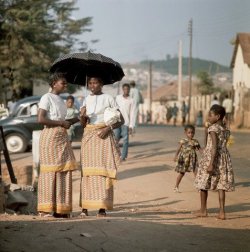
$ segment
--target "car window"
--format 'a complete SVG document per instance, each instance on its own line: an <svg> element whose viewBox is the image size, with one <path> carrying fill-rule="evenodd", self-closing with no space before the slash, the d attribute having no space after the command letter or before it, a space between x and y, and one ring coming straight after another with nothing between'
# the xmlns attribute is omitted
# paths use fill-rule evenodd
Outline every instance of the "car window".
<svg viewBox="0 0 250 252"><path fill-rule="evenodd" d="M36 116L38 113L38 104L36 103L32 104L31 103L30 112L31 116Z"/></svg>
<svg viewBox="0 0 250 252"><path fill-rule="evenodd" d="M29 106L27 106L23 107L25 106L21 107L19 111L18 116L24 117L25 116L29 116Z"/></svg>
<svg viewBox="0 0 250 252"><path fill-rule="evenodd" d="M19 111L18 114L18 116L23 117L32 116L36 116L38 113L38 104L36 103L32 103L34 104L29 104L26 106L22 106Z"/></svg>

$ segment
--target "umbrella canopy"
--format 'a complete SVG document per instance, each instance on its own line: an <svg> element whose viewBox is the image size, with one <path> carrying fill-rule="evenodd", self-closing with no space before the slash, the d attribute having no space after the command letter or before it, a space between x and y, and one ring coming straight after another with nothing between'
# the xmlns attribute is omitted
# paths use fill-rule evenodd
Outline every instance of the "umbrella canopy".
<svg viewBox="0 0 250 252"><path fill-rule="evenodd" d="M66 54L58 58L52 65L50 69L50 73L60 72L64 73L67 81L72 84L82 85L86 85L86 77L98 77L102 79L105 84L111 84L122 79L124 75L124 73L119 63L110 58L107 57L100 54L93 53L89 51L85 53L78 53Z"/></svg>

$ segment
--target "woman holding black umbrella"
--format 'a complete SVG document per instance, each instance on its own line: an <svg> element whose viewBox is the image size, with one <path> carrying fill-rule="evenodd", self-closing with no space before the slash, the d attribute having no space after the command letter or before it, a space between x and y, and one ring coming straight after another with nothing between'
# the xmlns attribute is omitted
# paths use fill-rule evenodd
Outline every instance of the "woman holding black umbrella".
<svg viewBox="0 0 250 252"><path fill-rule="evenodd" d="M114 98L111 96L102 92L103 83L102 78L92 77L88 79L88 87L92 93L86 97L86 98L81 109L81 116L83 125L86 126L84 130L84 135L82 139L81 150L82 175L81 182L80 205L82 208L82 216L88 216L88 209L99 209L98 216L106 216L106 210L111 210L113 207L113 183L116 178L117 170L120 160L120 153L113 134L113 129L120 127L125 122L121 114L116 108L116 104ZM114 113L113 120L106 124L104 115L107 108L113 108Z"/></svg>

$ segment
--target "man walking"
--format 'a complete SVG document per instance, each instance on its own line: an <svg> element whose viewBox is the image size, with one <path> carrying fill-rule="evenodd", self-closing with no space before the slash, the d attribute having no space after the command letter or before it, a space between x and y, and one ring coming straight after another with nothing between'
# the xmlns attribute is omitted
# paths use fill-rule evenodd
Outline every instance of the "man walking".
<svg viewBox="0 0 250 252"><path fill-rule="evenodd" d="M140 104L143 103L143 99L142 95L139 90L136 86L135 81L131 81L130 84L130 96L132 99L134 103L134 118L131 120L134 120L134 125L137 126L138 117L139 107Z"/></svg>
<svg viewBox="0 0 250 252"><path fill-rule="evenodd" d="M226 95L224 100L223 101L222 105L225 109L226 113L226 119L228 127L230 127L231 119L232 112L233 108L233 104L232 99L230 99L228 95Z"/></svg>
<svg viewBox="0 0 250 252"><path fill-rule="evenodd" d="M177 118L178 113L179 109L176 104L175 102L174 105L172 109L172 114L173 122L173 126L176 126Z"/></svg>
<svg viewBox="0 0 250 252"><path fill-rule="evenodd" d="M134 117L135 105L133 100L129 95L130 89L130 85L126 83L122 85L123 94L121 95L117 95L116 98L116 102L118 106L120 111L122 114L124 118L124 123L121 127L114 130L114 132L116 139L118 143L121 138L123 139L123 143L121 159L123 161L127 160L126 159L128 154L129 134L131 134L135 125L134 124Z"/></svg>
<svg viewBox="0 0 250 252"><path fill-rule="evenodd" d="M186 104L185 105L185 101L182 102L181 110L182 122L182 126L184 126L186 122L186 117L188 113L188 108Z"/></svg>

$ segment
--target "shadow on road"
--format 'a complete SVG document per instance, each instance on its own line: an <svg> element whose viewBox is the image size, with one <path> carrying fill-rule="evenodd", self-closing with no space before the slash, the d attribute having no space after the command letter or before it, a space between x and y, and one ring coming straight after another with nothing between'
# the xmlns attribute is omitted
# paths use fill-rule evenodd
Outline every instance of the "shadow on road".
<svg viewBox="0 0 250 252"><path fill-rule="evenodd" d="M152 157L157 156L165 155L175 153L176 151L177 150L162 151L162 148L156 148L158 149L153 149L149 152L151 153L146 154L148 153L145 153L145 151L137 152L139 153L135 155L134 154L133 159L148 158Z"/></svg>
<svg viewBox="0 0 250 252"><path fill-rule="evenodd" d="M165 171L172 170L172 167L170 167L166 165L161 165L159 166L151 166L147 167L145 166L133 169L126 170L124 171L118 172L118 180L120 180L127 179L133 177L141 176L154 173Z"/></svg>
<svg viewBox="0 0 250 252"><path fill-rule="evenodd" d="M246 181L248 182L241 182L235 183L235 186L238 187L250 187L250 181Z"/></svg>
<svg viewBox="0 0 250 252"><path fill-rule="evenodd" d="M226 205L226 213L234 213L248 211L250 210L250 202L248 203L244 203L232 205ZM217 208L209 208L208 211L212 213L218 213L219 209ZM249 215L248 217L250 217Z"/></svg>
<svg viewBox="0 0 250 252"><path fill-rule="evenodd" d="M143 141L141 142L137 141L139 142L134 141L136 142L131 142L129 143L129 147L142 146L150 145L155 144L161 143L164 141L149 141L147 142ZM121 144L122 146L122 143Z"/></svg>

